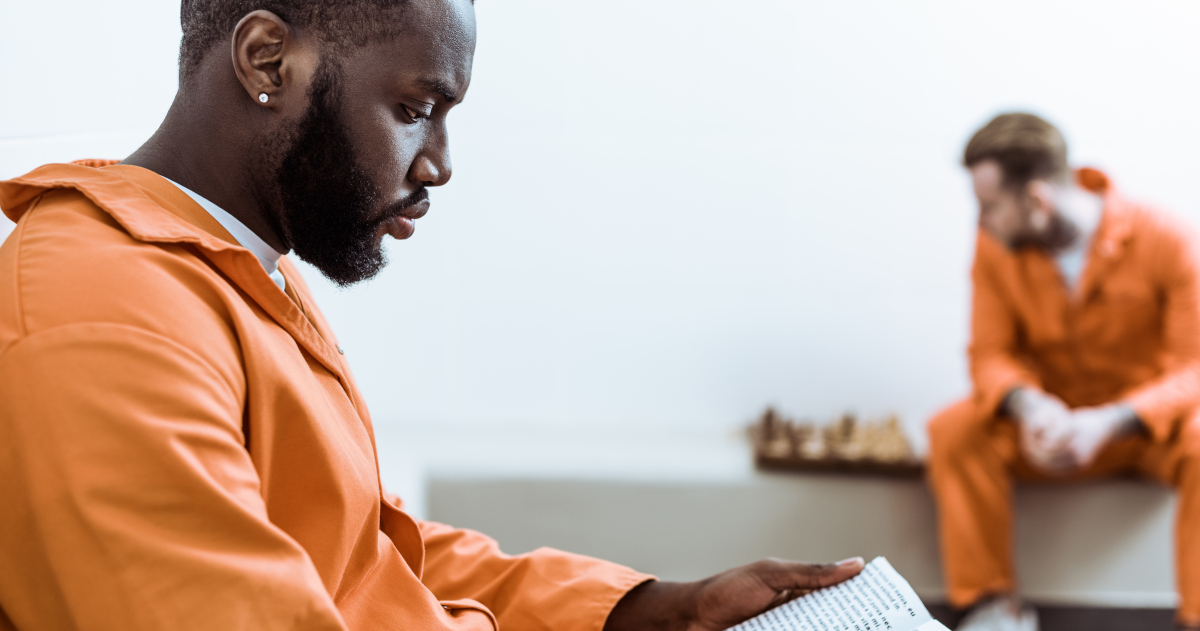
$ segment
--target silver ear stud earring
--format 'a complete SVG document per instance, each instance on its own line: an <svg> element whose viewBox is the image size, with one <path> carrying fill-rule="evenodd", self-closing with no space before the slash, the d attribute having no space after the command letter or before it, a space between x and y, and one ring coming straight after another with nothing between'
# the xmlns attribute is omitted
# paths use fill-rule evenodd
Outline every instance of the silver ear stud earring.
<svg viewBox="0 0 1200 631"><path fill-rule="evenodd" d="M262 103L266 103L269 99L268 95L264 92L259 94L258 100Z"/></svg>

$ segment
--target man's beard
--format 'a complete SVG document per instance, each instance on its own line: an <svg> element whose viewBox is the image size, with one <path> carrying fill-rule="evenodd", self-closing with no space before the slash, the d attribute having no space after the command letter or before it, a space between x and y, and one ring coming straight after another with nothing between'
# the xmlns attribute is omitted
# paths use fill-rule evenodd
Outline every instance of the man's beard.
<svg viewBox="0 0 1200 631"><path fill-rule="evenodd" d="M337 64L327 58L322 60L309 90L310 108L288 136L292 140L273 174L279 207L273 213L286 244L302 259L315 267L331 280L343 287L375 277L387 263L378 235L380 226L402 210L428 198L424 187L381 212L375 212L383 194L359 165L353 143L341 115L342 91Z"/></svg>
<svg viewBox="0 0 1200 631"><path fill-rule="evenodd" d="M1060 211L1056 210L1049 216L1047 226L1039 232L1029 229L1020 232L1011 237L1006 244L1010 250L1036 249L1054 254L1066 249L1075 243L1080 236L1080 230L1076 225L1065 218Z"/></svg>

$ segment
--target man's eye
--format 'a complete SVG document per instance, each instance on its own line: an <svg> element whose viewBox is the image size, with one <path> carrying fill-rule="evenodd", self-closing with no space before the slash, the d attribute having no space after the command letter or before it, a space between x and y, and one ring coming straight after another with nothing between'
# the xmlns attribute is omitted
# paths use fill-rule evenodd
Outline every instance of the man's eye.
<svg viewBox="0 0 1200 631"><path fill-rule="evenodd" d="M399 104L404 115L409 121L414 122L427 117L425 113L414 109L404 104Z"/></svg>

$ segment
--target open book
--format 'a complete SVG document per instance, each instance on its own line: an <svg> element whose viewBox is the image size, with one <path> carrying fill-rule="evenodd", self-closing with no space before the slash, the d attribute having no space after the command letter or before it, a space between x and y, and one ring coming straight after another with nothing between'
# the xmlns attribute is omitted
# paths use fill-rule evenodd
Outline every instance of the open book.
<svg viewBox="0 0 1200 631"><path fill-rule="evenodd" d="M867 565L858 576L837 585L815 591L762 614L726 631L946 631L945 626L933 619L905 579L896 572L884 557L877 557Z"/></svg>

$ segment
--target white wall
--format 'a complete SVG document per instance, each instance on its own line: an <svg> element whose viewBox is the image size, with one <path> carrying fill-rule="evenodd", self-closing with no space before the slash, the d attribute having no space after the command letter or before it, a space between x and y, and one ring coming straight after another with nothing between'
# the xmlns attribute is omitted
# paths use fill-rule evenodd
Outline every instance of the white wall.
<svg viewBox="0 0 1200 631"><path fill-rule="evenodd" d="M1200 220L1196 145L1200 138L1200 6L1192 2L979 2L620 0L601 2L478 0L479 40L471 94L451 119L455 174L410 242L390 245L391 267L373 282L342 293L317 280L316 290L350 357L378 424L613 429L724 431L745 421L770 401L795 414L900 411L915 429L934 408L965 392L967 281L974 208L956 158L969 132L999 110L1030 107L1064 126L1078 161L1107 167L1125 189ZM12 177L45 161L126 155L154 129L174 94L178 17L175 2L0 2L0 177Z"/></svg>

